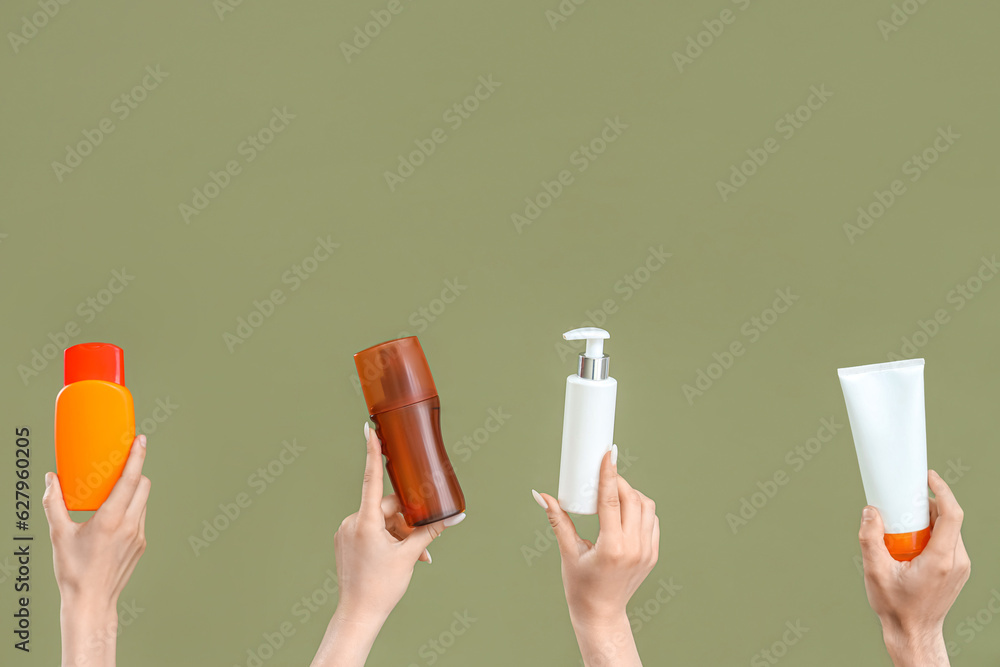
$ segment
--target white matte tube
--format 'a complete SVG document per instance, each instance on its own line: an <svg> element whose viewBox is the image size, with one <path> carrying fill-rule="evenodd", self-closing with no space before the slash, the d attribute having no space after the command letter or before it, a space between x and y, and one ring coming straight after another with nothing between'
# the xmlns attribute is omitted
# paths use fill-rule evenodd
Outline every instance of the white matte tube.
<svg viewBox="0 0 1000 667"><path fill-rule="evenodd" d="M601 380L591 380L582 378L577 375L567 377L558 496L559 505L568 512L579 514L597 514L597 494L601 462L605 454L612 449L617 387L617 381L611 377Z"/></svg>
<svg viewBox="0 0 1000 667"><path fill-rule="evenodd" d="M854 441L867 502L878 509L885 526L887 547L897 560L909 560L921 551L929 535L929 510L927 484L927 458L924 389L924 358L838 369Z"/></svg>

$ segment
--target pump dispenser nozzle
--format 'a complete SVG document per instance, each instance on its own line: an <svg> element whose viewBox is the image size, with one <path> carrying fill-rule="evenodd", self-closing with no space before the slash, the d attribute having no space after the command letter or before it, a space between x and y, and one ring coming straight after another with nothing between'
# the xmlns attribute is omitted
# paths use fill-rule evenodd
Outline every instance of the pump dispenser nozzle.
<svg viewBox="0 0 1000 667"><path fill-rule="evenodd" d="M582 378L594 380L600 380L608 378L610 357L604 354L603 349L604 340L609 338L610 334L605 330L594 327L585 327L572 330L563 334L564 340L586 340L586 352L580 356L578 375Z"/></svg>

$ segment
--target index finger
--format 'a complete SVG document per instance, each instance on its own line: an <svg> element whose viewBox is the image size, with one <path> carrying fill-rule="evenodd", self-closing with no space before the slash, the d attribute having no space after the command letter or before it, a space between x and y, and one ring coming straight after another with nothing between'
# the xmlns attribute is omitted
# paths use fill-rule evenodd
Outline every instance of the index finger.
<svg viewBox="0 0 1000 667"><path fill-rule="evenodd" d="M142 469L146 453L146 435L138 435L134 439L127 459L121 475L115 484L107 499L98 510L96 516L120 516L124 514L136 491L142 476Z"/></svg>
<svg viewBox="0 0 1000 667"><path fill-rule="evenodd" d="M947 484L935 471L931 470L928 476L929 486L936 496L937 516L932 533L924 553L930 553L940 558L954 558L957 544L960 538L960 532L964 517L964 513Z"/></svg>
<svg viewBox="0 0 1000 667"><path fill-rule="evenodd" d="M598 493L597 510L599 521L599 540L608 541L617 544L622 541L622 521L617 470L616 466L612 462L612 452L608 451L602 460L600 471Z"/></svg>
<svg viewBox="0 0 1000 667"><path fill-rule="evenodd" d="M364 520L382 520L383 516L381 506L383 491L383 468L381 442L372 428L365 421L364 430L367 448L366 465L363 482L361 505L359 513Z"/></svg>

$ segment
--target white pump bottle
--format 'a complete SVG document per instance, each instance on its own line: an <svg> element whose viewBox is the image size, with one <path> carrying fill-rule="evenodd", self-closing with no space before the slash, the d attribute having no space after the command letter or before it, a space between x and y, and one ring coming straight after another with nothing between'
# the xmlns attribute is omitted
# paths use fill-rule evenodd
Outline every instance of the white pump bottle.
<svg viewBox="0 0 1000 667"><path fill-rule="evenodd" d="M612 449L617 388L617 381L609 375L609 357L603 353L604 340L611 335L601 328L587 327L565 332L562 337L567 340L586 340L586 352L579 357L578 372L567 377L558 496L559 505L568 512L589 515L597 513L597 496L600 467L603 456Z"/></svg>

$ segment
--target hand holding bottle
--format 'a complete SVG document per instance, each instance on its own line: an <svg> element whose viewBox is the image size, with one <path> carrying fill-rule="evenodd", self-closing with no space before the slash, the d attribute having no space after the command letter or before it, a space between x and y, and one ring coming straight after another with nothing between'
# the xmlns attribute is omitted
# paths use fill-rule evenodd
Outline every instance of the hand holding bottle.
<svg viewBox="0 0 1000 667"><path fill-rule="evenodd" d="M408 527L400 513L402 508L396 495L383 496L383 469L381 445L377 434L365 424L367 455L360 510L343 521L334 538L337 575L340 593L337 607L312 666L327 666L363 665L376 636L390 613L406 591L417 560L432 562L427 547L446 527L458 524L465 518L464 512L442 521L414 528Z"/></svg>
<svg viewBox="0 0 1000 667"><path fill-rule="evenodd" d="M586 666L605 665L628 666L641 665L626 612L627 603L658 561L659 522L653 501L632 487L618 474L615 462L617 450L615 446L601 461L597 510L601 530L595 544L579 536L570 517L552 496L532 491L536 500L546 511L559 545L562 564L562 577L571 619Z"/></svg>
<svg viewBox="0 0 1000 667"><path fill-rule="evenodd" d="M884 542L884 524L878 510L870 506L864 508L859 535L864 563L865 585L869 602L881 621L887 650L896 666L947 666L949 661L942 630L945 617L970 575L971 562L961 536L963 511L946 483L934 470L928 473L928 483L936 498L930 500L931 526L932 530L929 542L921 554L911 561L900 562L893 559Z"/></svg>
<svg viewBox="0 0 1000 667"><path fill-rule="evenodd" d="M53 549L54 571L61 597L62 660L64 666L85 664L89 666L114 665L117 633L117 601L146 546L144 530L147 502L151 486L150 479L141 474L146 452L146 437L140 434L133 442L123 472L108 497L92 517L84 523L75 523L68 513L59 479L54 473L46 473L46 489L42 502L49 525Z"/></svg>

